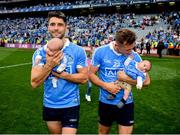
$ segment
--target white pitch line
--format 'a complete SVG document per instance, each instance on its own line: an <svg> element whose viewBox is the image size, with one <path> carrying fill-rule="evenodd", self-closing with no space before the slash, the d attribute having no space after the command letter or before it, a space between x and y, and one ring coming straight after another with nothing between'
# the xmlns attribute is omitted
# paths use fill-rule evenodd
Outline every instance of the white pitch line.
<svg viewBox="0 0 180 135"><path fill-rule="evenodd" d="M13 65L5 66L0 67L0 69L8 68L21 66L28 65L32 63L30 62L31 63L27 63L17 64Z"/></svg>

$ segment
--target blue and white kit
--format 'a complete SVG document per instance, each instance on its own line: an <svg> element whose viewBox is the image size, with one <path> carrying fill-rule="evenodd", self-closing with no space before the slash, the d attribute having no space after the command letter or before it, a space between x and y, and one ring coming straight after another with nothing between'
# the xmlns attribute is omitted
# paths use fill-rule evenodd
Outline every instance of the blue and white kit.
<svg viewBox="0 0 180 135"><path fill-rule="evenodd" d="M100 47L96 49L93 55L92 60L92 65L96 67L99 67L98 74L100 79L105 82L114 82L118 80L117 76L117 72L120 70L124 70L124 63L127 58L127 56L118 53L114 50L113 46L114 42L111 42L111 43ZM120 90L119 93L117 93L115 98L112 100L108 100L107 97L109 94L109 92L104 89L100 87L100 91L99 100L104 103L108 104L117 105L124 95L124 90ZM138 62L142 61L141 57L135 52L133 50L132 55L134 56L134 60L137 62ZM126 104L132 103L133 101L133 99L132 92L131 92L127 100Z"/></svg>
<svg viewBox="0 0 180 135"><path fill-rule="evenodd" d="M57 86L56 88L52 87L52 80L54 77L51 73L44 82L44 100L43 102L45 107L54 108L66 108L76 106L80 104L80 100L78 84L59 78L58 78L57 82ZM74 74L78 72L77 69L80 68L87 67L86 58L86 54L83 48L72 43L67 40L62 50L64 54L66 54L67 63L64 71L69 73L70 74ZM35 59L37 55L43 56L42 57L38 65L45 65L46 63L46 52L45 50L46 46L45 46L36 50L33 56L32 61L33 61L32 66L36 66Z"/></svg>

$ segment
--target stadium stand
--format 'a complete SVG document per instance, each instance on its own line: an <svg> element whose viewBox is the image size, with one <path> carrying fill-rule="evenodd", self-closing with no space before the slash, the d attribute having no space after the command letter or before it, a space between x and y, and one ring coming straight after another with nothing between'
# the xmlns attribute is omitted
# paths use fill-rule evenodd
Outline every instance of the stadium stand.
<svg viewBox="0 0 180 135"><path fill-rule="evenodd" d="M138 36L138 42L140 42L142 38L147 39L144 41L150 40L152 46L152 42L158 42L160 38L166 42L165 48L169 48L167 44L172 43L174 48L179 45L179 25L180 21L179 18L180 14L177 8L177 11L163 12L159 12L155 14L150 12L152 14L135 14L136 9L129 12L129 8L133 8L136 3L148 4L153 4L157 1L145 0L106 0L92 1L82 0L72 1L68 0L60 1L57 0L41 2L43 1L36 2L28 1L18 1L12 0L12 2L0 1L0 15L2 18L0 21L1 26L0 29L0 40L1 44L20 44L34 44L38 46L46 44L49 37L47 30L47 26L45 14L47 14L47 11L56 10L61 10L67 13L68 17L68 22L69 32L66 34L71 38L73 42L81 46L100 46L105 44L112 40L114 35L115 30L121 28L128 28L136 32ZM122 10L118 8L124 4L124 3L128 4L125 7L126 13L121 13ZM75 11L75 15L67 12ZM104 9L109 7L110 11L109 12ZM78 14L80 10L83 14ZM30 16L25 16L25 13ZM15 15L18 17L11 17ZM151 6L152 9L154 6Z"/></svg>

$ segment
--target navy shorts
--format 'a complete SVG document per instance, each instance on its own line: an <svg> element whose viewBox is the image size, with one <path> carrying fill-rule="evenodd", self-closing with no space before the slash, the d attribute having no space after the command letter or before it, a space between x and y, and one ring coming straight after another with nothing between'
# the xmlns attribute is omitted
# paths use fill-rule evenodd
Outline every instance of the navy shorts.
<svg viewBox="0 0 180 135"><path fill-rule="evenodd" d="M106 104L102 102L99 102L99 112L98 110L99 116L99 122L100 124L105 126L110 127L114 121L118 123L119 125L128 126L132 126L134 123L134 103L126 104L125 104L123 108L120 109L115 105Z"/></svg>
<svg viewBox="0 0 180 135"><path fill-rule="evenodd" d="M43 107L43 120L48 121L61 121L62 127L65 127L78 128L79 114L80 106L74 106L76 107L62 108L53 108Z"/></svg>

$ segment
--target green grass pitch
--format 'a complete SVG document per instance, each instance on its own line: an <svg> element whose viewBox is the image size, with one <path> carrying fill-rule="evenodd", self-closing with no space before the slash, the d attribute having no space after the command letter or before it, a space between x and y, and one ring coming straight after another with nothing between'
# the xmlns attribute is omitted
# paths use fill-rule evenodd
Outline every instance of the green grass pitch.
<svg viewBox="0 0 180 135"><path fill-rule="evenodd" d="M30 63L31 61L34 50L22 49L0 48L0 134L26 134L24 133L32 134L44 134L48 133L47 127L42 119L42 105L43 87L40 87L34 90L33 91L30 85L30 78L31 64L24 65L15 67L3 68L2 67L11 65L15 65L25 63ZM151 61L153 66L150 73L151 79L151 85L147 87L140 91L136 90L136 88L133 88L133 92L135 103L135 117L134 134L162 134L160 133L166 134L170 133L173 134L180 133L180 64L180 59L176 58L164 58L160 59L156 57L142 57L143 59L147 59ZM81 85L80 88L81 98L81 102L80 119L78 133L81 134L97 134L98 128L98 117L97 113L98 103L98 98L99 92L97 87L93 85L92 96L92 102L85 102L84 96L86 89L86 85ZM110 133L115 134L117 133L115 122L111 129Z"/></svg>

